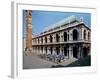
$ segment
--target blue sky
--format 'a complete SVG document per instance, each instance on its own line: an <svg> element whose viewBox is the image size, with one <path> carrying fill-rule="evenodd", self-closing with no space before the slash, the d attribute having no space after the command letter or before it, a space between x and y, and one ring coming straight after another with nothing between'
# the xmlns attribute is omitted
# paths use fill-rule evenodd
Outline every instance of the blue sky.
<svg viewBox="0 0 100 80"><path fill-rule="evenodd" d="M59 21L63 19L73 15L77 17L79 20L82 16L83 18L83 20L87 26L88 25L90 28L91 24L91 14L89 13L82 13L68 12L56 12L52 11L54 12L50 11L42 11L34 10L36 11L32 11L32 33L35 34L42 32L45 28L46 27ZM26 18L25 14L25 10L23 10L23 26L24 30L23 30L25 35L26 32L26 25L25 16Z"/></svg>

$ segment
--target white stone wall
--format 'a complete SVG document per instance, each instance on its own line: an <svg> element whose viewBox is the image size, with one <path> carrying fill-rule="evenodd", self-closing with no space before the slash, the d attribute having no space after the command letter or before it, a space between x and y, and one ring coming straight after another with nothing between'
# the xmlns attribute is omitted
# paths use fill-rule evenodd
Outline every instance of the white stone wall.
<svg viewBox="0 0 100 80"><path fill-rule="evenodd" d="M56 40L56 34L60 35L59 36L59 40L60 42L64 42L64 32L67 32L67 36L69 33L69 40L67 39L66 43L67 42L71 42L69 41L73 42L74 42L73 39L73 30L77 30L78 34L78 40L83 41L84 41L84 30L86 30L86 41L88 41L88 32L90 32L90 30L89 30L83 26L79 27L72 27L74 28L64 30L60 32L49 34L44 36L42 36L43 40L43 44L45 44L45 46L44 45L43 47L43 51L42 53L41 48L40 46L38 50L37 46L35 49L34 47L34 53L41 54L46 54L46 52L45 47L47 47L47 55L49 53L51 53L50 50L51 44L49 47L49 45L47 46L46 45L49 43L50 44L50 35L52 36L52 43L57 43ZM69 58L73 58L73 45L67 44L69 45L68 49L69 53ZM83 46L79 46L78 49L78 58L80 58L82 54L81 55L82 51L81 53L82 49L81 47ZM53 46L52 45L53 50L52 53L57 53L55 51L55 50L57 46L57 45ZM60 53L62 53L62 49L64 54L64 47L60 45ZM37 38L32 41L34 41L33 44L38 44L38 38ZM39 43L42 44L41 41L41 36L39 39ZM45 43L45 37L47 37L47 43Z"/></svg>

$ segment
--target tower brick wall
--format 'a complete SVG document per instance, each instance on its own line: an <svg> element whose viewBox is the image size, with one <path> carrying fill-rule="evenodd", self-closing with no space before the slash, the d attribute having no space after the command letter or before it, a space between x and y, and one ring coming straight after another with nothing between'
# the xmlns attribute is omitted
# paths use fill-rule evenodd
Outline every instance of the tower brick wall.
<svg viewBox="0 0 100 80"><path fill-rule="evenodd" d="M26 10L26 49L30 51L31 49L32 51L32 11L30 10Z"/></svg>

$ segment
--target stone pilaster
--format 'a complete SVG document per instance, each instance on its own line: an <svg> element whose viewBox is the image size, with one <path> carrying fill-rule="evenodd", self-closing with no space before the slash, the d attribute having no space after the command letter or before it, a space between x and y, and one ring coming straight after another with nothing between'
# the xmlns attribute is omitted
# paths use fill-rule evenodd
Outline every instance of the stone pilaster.
<svg viewBox="0 0 100 80"><path fill-rule="evenodd" d="M81 58L81 46L79 46L78 51L78 58Z"/></svg>
<svg viewBox="0 0 100 80"><path fill-rule="evenodd" d="M73 58L72 47L73 46L69 46L69 58Z"/></svg>
<svg viewBox="0 0 100 80"><path fill-rule="evenodd" d="M56 42L56 37L54 33L53 36L53 43Z"/></svg>

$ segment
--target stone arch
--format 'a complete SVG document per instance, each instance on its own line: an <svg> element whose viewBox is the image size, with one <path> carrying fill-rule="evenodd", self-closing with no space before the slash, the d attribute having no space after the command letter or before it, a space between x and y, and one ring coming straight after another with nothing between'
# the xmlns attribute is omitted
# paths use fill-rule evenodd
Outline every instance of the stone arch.
<svg viewBox="0 0 100 80"><path fill-rule="evenodd" d="M52 44L53 40L52 35L50 35L50 41Z"/></svg>
<svg viewBox="0 0 100 80"><path fill-rule="evenodd" d="M69 56L69 49L67 45L65 46L64 47L64 54L65 56Z"/></svg>
<svg viewBox="0 0 100 80"><path fill-rule="evenodd" d="M60 47L58 47L60 46L56 47L56 50L57 56L60 52Z"/></svg>
<svg viewBox="0 0 100 80"><path fill-rule="evenodd" d="M77 30L75 28L73 31L73 40L78 40L78 35L79 35Z"/></svg>
<svg viewBox="0 0 100 80"><path fill-rule="evenodd" d="M45 43L47 43L47 37L45 37Z"/></svg>
<svg viewBox="0 0 100 80"><path fill-rule="evenodd" d="M59 42L59 36L60 35L56 34L56 42Z"/></svg>
<svg viewBox="0 0 100 80"><path fill-rule="evenodd" d="M86 30L84 30L84 40L86 40Z"/></svg>
<svg viewBox="0 0 100 80"><path fill-rule="evenodd" d="M67 41L67 32L64 32L64 41Z"/></svg>

